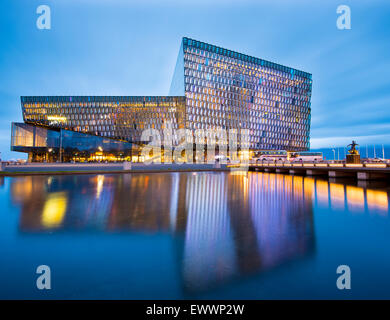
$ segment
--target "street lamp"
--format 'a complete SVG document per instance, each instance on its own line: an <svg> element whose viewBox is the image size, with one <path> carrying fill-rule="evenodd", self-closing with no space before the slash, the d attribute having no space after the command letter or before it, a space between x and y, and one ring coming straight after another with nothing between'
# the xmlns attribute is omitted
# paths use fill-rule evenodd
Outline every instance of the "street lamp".
<svg viewBox="0 0 390 320"><path fill-rule="evenodd" d="M335 149L332 149L332 150L334 154L334 161L335 159Z"/></svg>

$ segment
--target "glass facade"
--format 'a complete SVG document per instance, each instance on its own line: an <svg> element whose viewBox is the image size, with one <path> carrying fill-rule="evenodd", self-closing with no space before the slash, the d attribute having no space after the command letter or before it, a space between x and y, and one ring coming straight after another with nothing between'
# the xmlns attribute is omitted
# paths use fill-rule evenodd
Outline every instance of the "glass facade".
<svg viewBox="0 0 390 320"><path fill-rule="evenodd" d="M185 97L153 96L129 97L119 96L115 97L95 96L55 96L51 97L37 96L34 97L21 97L23 115L25 123L40 125L58 129L60 128L105 137L126 141L140 143L143 130L148 129L154 129L159 130L161 136L166 125L174 129L184 128L185 110Z"/></svg>
<svg viewBox="0 0 390 320"><path fill-rule="evenodd" d="M11 150L16 151L27 152L34 149L44 148L59 148L59 136L60 132L58 131L49 130L45 128L31 125L24 123L12 123L11 130Z"/></svg>
<svg viewBox="0 0 390 320"><path fill-rule="evenodd" d="M280 149L284 150L299 151L309 149L312 78L311 74L267 61L187 38L183 38L172 82L170 94L185 95L186 99L186 127L192 129L212 129L216 128L231 129L248 129L250 135L249 139L250 149L255 150ZM183 81L183 86L179 85L178 81ZM183 69L179 69L181 64L183 60Z"/></svg>
<svg viewBox="0 0 390 320"><path fill-rule="evenodd" d="M118 161L131 160L132 154L137 152L137 146L133 146L131 143L77 132L63 129L57 130L41 127L24 123L12 123L11 136L11 150L16 151L29 153L29 161L45 161L49 162L56 161L103 161L107 160L112 161Z"/></svg>
<svg viewBox="0 0 390 320"><path fill-rule="evenodd" d="M173 129L173 147L179 142L175 130L180 129L190 129L194 135L196 129L217 130L237 129L239 137L241 129L245 129L245 135L249 132L249 147L250 151L271 150L304 151L309 149L312 78L311 74L288 67L187 38L183 37L168 96L21 96L24 124L13 124L11 150L29 152L32 147L35 153L42 148L59 148L55 143L57 134L63 132L64 136L72 135L63 141L71 141L68 150L72 150L76 140L82 145L98 146L101 142L97 137L108 139L110 148L116 144L127 143L119 147L132 149L131 143L141 145L148 142L149 136L143 141L142 134L145 129L153 129L158 130L162 139L166 128ZM69 153L76 155L82 152L91 154L95 151L77 148ZM238 149L242 146L238 138Z"/></svg>

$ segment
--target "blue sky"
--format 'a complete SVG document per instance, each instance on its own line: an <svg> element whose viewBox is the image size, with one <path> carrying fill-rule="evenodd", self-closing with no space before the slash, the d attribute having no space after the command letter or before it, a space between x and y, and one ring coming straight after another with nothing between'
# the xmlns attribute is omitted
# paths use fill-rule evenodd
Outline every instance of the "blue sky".
<svg viewBox="0 0 390 320"><path fill-rule="evenodd" d="M313 76L311 144L313 148L343 146L353 138L362 144L390 144L390 1L342 1L284 0L261 1L200 0L194 1L56 0L2 0L0 6L0 147L2 158L19 158L22 154L10 152L10 122L21 121L20 95L167 95L179 48L181 37L185 36L310 72ZM51 7L52 30L39 30L36 26L36 9L41 3ZM350 5L352 24L352 30L338 30L336 26L337 15L336 8L342 4Z"/></svg>

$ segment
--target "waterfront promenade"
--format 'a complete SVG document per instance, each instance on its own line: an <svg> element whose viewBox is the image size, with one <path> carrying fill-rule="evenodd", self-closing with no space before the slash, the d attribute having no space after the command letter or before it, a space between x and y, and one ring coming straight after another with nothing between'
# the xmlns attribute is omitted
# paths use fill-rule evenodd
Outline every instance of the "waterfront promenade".
<svg viewBox="0 0 390 320"><path fill-rule="evenodd" d="M73 174L110 173L127 173L136 172L140 173L161 172L184 172L244 170L270 172L282 174L316 176L323 176L331 178L354 178L358 180L390 180L390 165L383 163L351 164L323 162L319 163L301 163L279 162L273 162L244 165L229 165L217 163L213 164L190 164L186 163L180 164L167 164L163 163L159 164L155 164L133 163L126 162L122 163L37 163L15 164L2 165L1 176L33 175Z"/></svg>
<svg viewBox="0 0 390 320"><path fill-rule="evenodd" d="M117 173L138 172L142 173L157 172L185 172L208 171L225 171L230 170L226 165L220 164L164 164L166 163L158 164L130 163L124 162L126 163L34 163L3 165L0 175L4 176L27 175L38 175L47 174L51 175L56 174L74 174L109 173Z"/></svg>
<svg viewBox="0 0 390 320"><path fill-rule="evenodd" d="M280 162L269 162L267 163L259 163L250 165L249 169L253 171L259 171L281 173L296 175L319 176L327 176L330 178L355 178L359 180L390 180L390 166L385 163L348 164L342 163L328 163L324 162L318 163L302 163Z"/></svg>

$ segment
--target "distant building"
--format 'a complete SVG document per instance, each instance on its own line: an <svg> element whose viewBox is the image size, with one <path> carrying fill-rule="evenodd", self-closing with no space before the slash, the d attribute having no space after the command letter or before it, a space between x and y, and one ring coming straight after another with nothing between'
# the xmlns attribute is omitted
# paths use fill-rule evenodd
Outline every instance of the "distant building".
<svg viewBox="0 0 390 320"><path fill-rule="evenodd" d="M146 129L156 129L161 133L168 124L173 129L189 128L193 132L198 129L247 129L249 133L249 150L280 150L301 151L309 149L310 127L310 104L312 84L311 74L208 44L183 37L172 81L169 96L111 96L45 96L21 97L24 123L12 123L11 151L29 152L29 161L40 161L127 160L137 153L144 142L141 138L142 131Z"/></svg>

